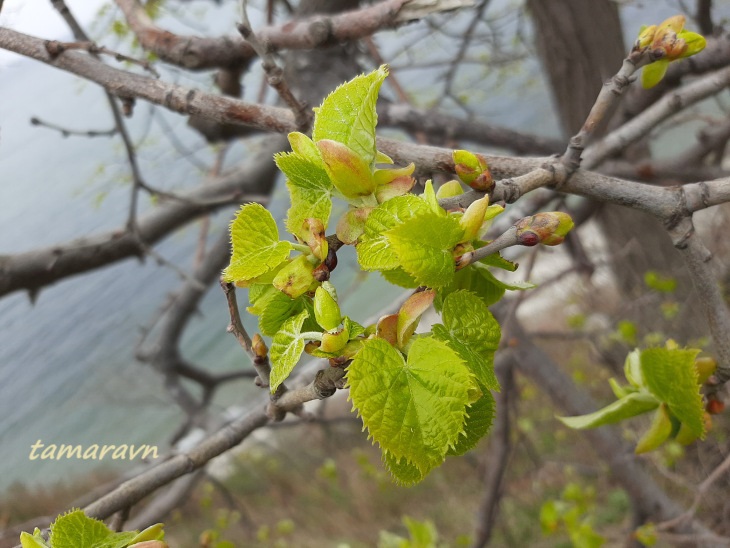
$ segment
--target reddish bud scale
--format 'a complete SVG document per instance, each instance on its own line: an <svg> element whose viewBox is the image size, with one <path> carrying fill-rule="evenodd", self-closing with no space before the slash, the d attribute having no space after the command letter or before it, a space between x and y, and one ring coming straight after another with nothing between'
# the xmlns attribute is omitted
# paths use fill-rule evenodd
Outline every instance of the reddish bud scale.
<svg viewBox="0 0 730 548"><path fill-rule="evenodd" d="M725 405L722 401L716 399L712 399L707 402L706 407L706 411L712 415L716 415L721 413L724 411Z"/></svg>
<svg viewBox="0 0 730 548"><path fill-rule="evenodd" d="M327 267L326 262L321 264L313 270L312 274L315 280L322 282L330 280L330 269Z"/></svg>
<svg viewBox="0 0 730 548"><path fill-rule="evenodd" d="M334 270L338 263L336 252L331 248L330 248L327 256L324 262L324 264L330 272Z"/></svg>
<svg viewBox="0 0 730 548"><path fill-rule="evenodd" d="M540 238L536 233L532 232L524 232L518 236L518 240L520 245L531 247L536 245L540 242Z"/></svg>

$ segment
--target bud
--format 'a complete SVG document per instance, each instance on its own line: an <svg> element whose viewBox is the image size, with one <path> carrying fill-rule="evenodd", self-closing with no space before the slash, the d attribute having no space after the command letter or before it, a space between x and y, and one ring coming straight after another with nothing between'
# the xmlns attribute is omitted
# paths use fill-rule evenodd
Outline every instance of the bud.
<svg viewBox="0 0 730 548"><path fill-rule="evenodd" d="M128 548L169 548L169 546L166 542L159 540L153 540L149 541L144 541L139 543L133 544L128 546Z"/></svg>
<svg viewBox="0 0 730 548"><path fill-rule="evenodd" d="M345 212L338 222L336 229L336 234L339 240L348 245L355 243L364 232L365 224L370 213L375 207L364 207L352 208Z"/></svg>
<svg viewBox="0 0 730 548"><path fill-rule="evenodd" d="M716 370L717 368L717 363L715 359L711 357L701 357L695 359L694 365L697 372L698 385L703 385Z"/></svg>
<svg viewBox="0 0 730 548"><path fill-rule="evenodd" d="M376 325L376 337L382 338L384 339L393 346L397 346L397 334L398 314L392 314L390 315L384 316L379 319Z"/></svg>
<svg viewBox="0 0 730 548"><path fill-rule="evenodd" d="M485 221L486 212L489 205L489 196L484 197L470 204L459 221L461 227L464 231L463 241L469 242L479 237L482 225Z"/></svg>
<svg viewBox="0 0 730 548"><path fill-rule="evenodd" d="M324 282L330 280L330 270L324 262L314 269L312 273L314 278L318 282Z"/></svg>
<svg viewBox="0 0 730 548"><path fill-rule="evenodd" d="M638 442L634 453L641 454L654 450L664 443L669 437L672 431L672 421L666 404L662 403L656 410L650 426Z"/></svg>
<svg viewBox="0 0 730 548"><path fill-rule="evenodd" d="M539 243L551 246L557 245L563 242L566 234L573 228L574 224L571 217L567 213L561 212L546 212L527 217L520 220L514 225L517 229L517 237L520 245L533 246Z"/></svg>
<svg viewBox="0 0 730 548"><path fill-rule="evenodd" d="M645 26L645 25L640 28L640 32L634 46L635 49L643 49L647 47L652 43L657 29L657 25Z"/></svg>
<svg viewBox="0 0 730 548"><path fill-rule="evenodd" d="M314 312L317 323L324 329L328 331L333 331L337 329L342 321L340 309L336 299L323 287L321 286L316 289L314 300Z"/></svg>
<svg viewBox="0 0 730 548"><path fill-rule="evenodd" d="M49 548L47 544L43 540L39 529L35 528L33 536L26 532L21 532L20 536L20 540L22 548Z"/></svg>
<svg viewBox="0 0 730 548"><path fill-rule="evenodd" d="M321 165L322 161L317 145L305 134L298 132L293 132L288 134L288 140L294 153L304 158L317 165Z"/></svg>
<svg viewBox="0 0 730 548"><path fill-rule="evenodd" d="M465 183L470 185L479 175L488 170L488 166L485 157L479 154L474 154L465 150L455 150L452 155L457 176Z"/></svg>
<svg viewBox="0 0 730 548"><path fill-rule="evenodd" d="M437 191L436 196L439 200L460 195L464 192L460 182L455 180L451 180L441 185Z"/></svg>
<svg viewBox="0 0 730 548"><path fill-rule="evenodd" d="M376 199L378 203L383 203L395 197L407 194L412 189L415 184L415 178L408 176L403 176L395 179L387 184L377 187L375 193Z"/></svg>
<svg viewBox="0 0 730 548"><path fill-rule="evenodd" d="M430 289L415 293L408 298L401 307L397 315L396 332L396 340L399 347L402 348L407 344L415 331L422 315L432 304L435 298L436 294L435 290Z"/></svg>
<svg viewBox="0 0 730 548"><path fill-rule="evenodd" d="M324 352L331 353L335 353L343 349L346 345L349 339L349 332L344 328L333 333L323 333L322 343L319 349Z"/></svg>
<svg viewBox="0 0 730 548"><path fill-rule="evenodd" d="M336 189L347 199L356 199L372 194L375 189L375 184L369 164L355 152L345 145L336 141L324 139L316 143L321 155L327 173Z"/></svg>
<svg viewBox="0 0 730 548"><path fill-rule="evenodd" d="M308 259L306 255L301 255L290 262L276 275L272 285L293 299L298 297L305 293L315 280L313 274L314 265Z"/></svg>
<svg viewBox="0 0 730 548"><path fill-rule="evenodd" d="M300 235L303 241L310 247L313 255L322 261L326 258L328 251L328 243L325 236L325 230L323 222L317 218L308 218L304 220L302 227L303 229Z"/></svg>
<svg viewBox="0 0 730 548"><path fill-rule="evenodd" d="M257 358L265 358L268 353L268 349L262 337L256 332L252 340L252 349Z"/></svg>
<svg viewBox="0 0 730 548"><path fill-rule="evenodd" d="M639 388L643 387L644 383L643 375L641 371L640 352L638 349L629 353L625 361L624 370L625 377L634 388Z"/></svg>
<svg viewBox="0 0 730 548"><path fill-rule="evenodd" d="M129 544L139 548L138 543L142 543L146 541L160 541L164 539L164 524L158 523L148 527L136 535L129 543ZM164 546L167 546L164 542Z"/></svg>
<svg viewBox="0 0 730 548"><path fill-rule="evenodd" d="M708 401L705 408L708 413L712 415L716 415L721 413L724 411L725 405L722 401L713 398Z"/></svg>

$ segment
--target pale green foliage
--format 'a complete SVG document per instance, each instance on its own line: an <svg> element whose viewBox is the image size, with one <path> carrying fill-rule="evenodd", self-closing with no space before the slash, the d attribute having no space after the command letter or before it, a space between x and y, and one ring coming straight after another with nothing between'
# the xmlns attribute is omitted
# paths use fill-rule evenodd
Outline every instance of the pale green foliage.
<svg viewBox="0 0 730 548"><path fill-rule="evenodd" d="M159 540L164 540L164 533L162 524L153 525L141 533L137 531L119 532L111 531L103 522L86 516L82 510L74 510L59 516L52 525L48 543L44 541L39 530L35 530L33 535L23 532L20 537L22 548L125 548L144 541Z"/></svg>
<svg viewBox="0 0 730 548"><path fill-rule="evenodd" d="M444 343L430 337L422 337L415 340L410 347L407 358L384 340L376 338L366 341L348 369L347 381L350 387L350 396L372 438L381 448L395 459L405 459L417 467L423 475L442 462L449 448L454 445L463 429L468 404L472 403L472 394L476 385L470 372L458 355Z"/></svg>
<svg viewBox="0 0 730 548"><path fill-rule="evenodd" d="M434 325L432 329L435 337L445 342L459 354L484 389L499 390L499 385L494 372L494 354L498 347L501 335L501 331L499 325L485 304L475 295L467 291L457 291L448 295L444 300L442 310L443 325L439 324Z"/></svg>
<svg viewBox="0 0 730 548"><path fill-rule="evenodd" d="M228 282L250 280L265 273L281 264L287 257L291 249L290 243L279 241L278 229L271 213L258 203L251 203L241 207L231 226L232 257L230 263L223 273L223 279Z"/></svg>
<svg viewBox="0 0 730 548"><path fill-rule="evenodd" d="M285 226L298 242L280 242L274 219L259 204L244 205L232 226L233 258L223 278L249 288L250 312L258 316L261 333L274 337L268 354L271 364L270 387L274 393L289 376L303 353L345 364L352 401L372 439L383 449L383 462L398 482L408 485L418 482L449 455L460 455L472 449L490 429L496 407L490 390L499 390L493 363L500 336L499 326L487 308L509 289L525 289L532 284L500 282L487 268L495 267L513 271L517 266L496 254L456 271L456 258L487 244L480 239L502 207L490 205L486 196L463 211L445 211L430 180L421 196L410 193L415 166L376 168L394 161L375 150L376 96L388 70L383 68L354 78L331 93L316 112L312 137L296 132L288 134L292 152L275 155L276 164L286 176L291 199ZM365 270L378 271L391 283L411 288L424 286L404 303L397 315L392 313L371 326L362 326L342 313L334 288L327 280L335 262L329 253L336 249L325 238L333 197L344 199L350 207L337 223L336 233L344 244L356 246L359 265ZM443 324L435 324L432 334L414 334L421 316L434 302L443 312ZM474 156L480 163L478 177L489 175L484 158ZM291 250L300 254L290 259Z"/></svg>
<svg viewBox="0 0 730 548"><path fill-rule="evenodd" d="M295 153L280 153L275 156L275 163L287 177L287 184L292 204L287 213L286 226L288 231L298 236L302 235L302 227L305 219L314 218L322 220L325 227L327 226L332 207L331 196L332 183L322 165Z"/></svg>
<svg viewBox="0 0 730 548"><path fill-rule="evenodd" d="M357 247L359 265L366 270L390 270L398 268L400 264L398 257L393 249L385 232L397 227L418 215L428 211L428 207L424 201L413 195L405 195L391 199L380 205L371 212L365 224L365 231Z"/></svg>
<svg viewBox="0 0 730 548"><path fill-rule="evenodd" d="M673 341L669 341L666 348L650 348L642 351L636 350L628 355L624 369L628 385L623 386L612 380L611 387L618 400L593 413L575 417L559 417L562 422L571 428L582 429L616 423L653 410L657 410L650 426L639 441L636 451L640 453L655 449L672 436L682 443L689 443L698 438L703 438L705 433L704 410L701 395L696 360L699 350L677 348Z"/></svg>
<svg viewBox="0 0 730 548"><path fill-rule="evenodd" d="M316 114L312 135L315 142L324 139L337 141L347 146L359 155L365 161L372 166L376 157L375 130L377 119L375 108L379 90L388 72L384 65L377 70L365 75L361 75L340 86L327 97L320 108L315 110Z"/></svg>
<svg viewBox="0 0 730 548"><path fill-rule="evenodd" d="M301 336L301 332L304 322L309 316L309 312L305 310L300 313L286 320L274 337L270 352L270 356L272 364L270 380L270 387L272 394L278 387L289 375L297 363L304 349L305 343Z"/></svg>
<svg viewBox="0 0 730 548"><path fill-rule="evenodd" d="M378 548L436 548L443 545L438 542L439 538L438 532L434 524L430 520L419 521L404 515L402 521L409 534L409 538L405 538L387 531L381 531L378 543Z"/></svg>
<svg viewBox="0 0 730 548"><path fill-rule="evenodd" d="M384 233L399 261L401 267L421 285L432 287L440 287L448 284L452 281L455 270L455 265L452 253L453 247L463 238L463 230L455 218L448 216L442 216L431 212L427 212L414 217Z"/></svg>
<svg viewBox="0 0 730 548"><path fill-rule="evenodd" d="M705 431L703 416L703 405L697 381L697 375L694 365L695 359L700 351L696 349L682 349L650 348L641 352L641 368L644 380L649 391L659 400L667 404L670 412L698 436L703 436Z"/></svg>

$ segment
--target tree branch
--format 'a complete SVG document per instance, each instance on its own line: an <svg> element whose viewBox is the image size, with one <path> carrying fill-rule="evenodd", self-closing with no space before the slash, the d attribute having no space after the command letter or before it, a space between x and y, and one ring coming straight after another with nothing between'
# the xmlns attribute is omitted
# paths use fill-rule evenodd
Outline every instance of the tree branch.
<svg viewBox="0 0 730 548"><path fill-rule="evenodd" d="M239 36L208 38L177 35L155 26L137 0L116 0L130 27L139 40L143 48L154 53L164 61L187 69L198 70L217 68L232 68L247 64L256 54L253 47ZM387 0L360 9L335 15L322 15L289 21L282 25L263 27L257 31L258 38L267 44L271 51L290 49L310 49L359 39L386 28L393 28L399 24L398 13L412 0Z"/></svg>

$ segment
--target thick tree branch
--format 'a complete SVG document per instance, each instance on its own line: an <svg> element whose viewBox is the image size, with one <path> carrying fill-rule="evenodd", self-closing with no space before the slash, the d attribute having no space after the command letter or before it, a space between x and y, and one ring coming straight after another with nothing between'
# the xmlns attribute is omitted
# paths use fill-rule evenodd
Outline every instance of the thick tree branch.
<svg viewBox="0 0 730 548"><path fill-rule="evenodd" d="M154 53L163 61L193 70L216 68L232 68L247 64L256 54L253 47L239 36L212 38L177 35L155 26L137 0L115 0L124 14L130 27L139 40L143 48ZM312 49L320 46L355 40L371 35L379 30L395 27L402 22L398 19L399 11L411 0L388 0L360 9L335 15L319 15L304 19L290 21L282 25L268 26L257 30L258 39L266 43L271 51L291 49Z"/></svg>
<svg viewBox="0 0 730 548"><path fill-rule="evenodd" d="M205 114L210 120L246 125L259 129L284 133L296 130L295 118L289 110L265 105L251 104L233 98L201 92L197 90L165 82L105 65L87 54L75 51L68 51L54 58L45 48L46 41L5 28L0 27L0 48L15 52L67 71L97 83L113 94L123 99L139 98L183 114Z"/></svg>
<svg viewBox="0 0 730 548"><path fill-rule="evenodd" d="M508 149L519 154L551 154L559 152L563 147L562 141L555 139L545 138L522 133L502 127L495 126L475 119L467 120L437 112L420 109L404 104L381 104L378 110L379 120L379 126L395 127L414 132L419 131L435 137L472 141L483 145Z"/></svg>
<svg viewBox="0 0 730 548"><path fill-rule="evenodd" d="M262 409L250 413L232 422L207 438L192 450L186 453L182 453L141 473L137 476L125 482L111 492L84 508L86 515L100 519L105 519L118 511L135 504L161 487L184 475L189 474L203 467L212 459L239 444L255 430L266 425L270 420Z"/></svg>

